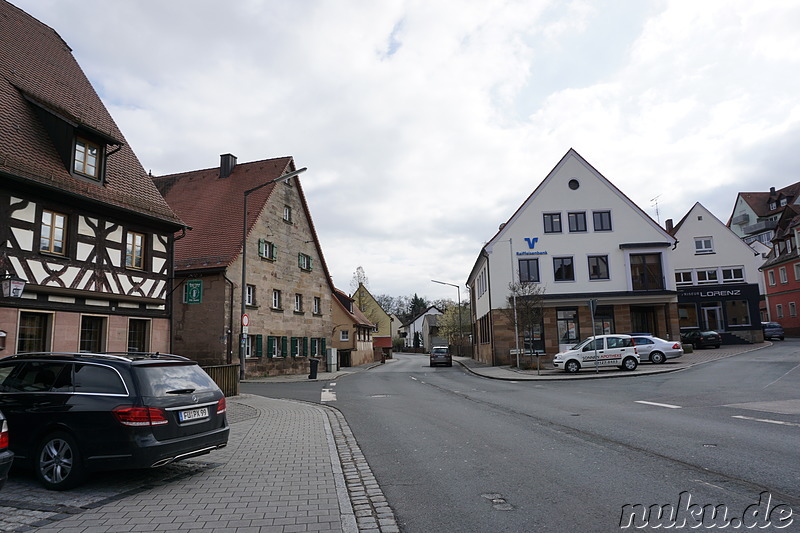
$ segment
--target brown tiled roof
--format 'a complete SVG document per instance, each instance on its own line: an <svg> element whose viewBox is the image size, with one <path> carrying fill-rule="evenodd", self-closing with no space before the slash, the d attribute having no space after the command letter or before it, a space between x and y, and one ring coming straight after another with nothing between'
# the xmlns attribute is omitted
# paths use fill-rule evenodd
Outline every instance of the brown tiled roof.
<svg viewBox="0 0 800 533"><path fill-rule="evenodd" d="M339 289L334 287L333 291L335 298L341 307L345 312L348 315L352 318L355 324L364 326L375 327L375 325L359 310L357 305L353 305L354 299ZM352 309L351 312L348 307Z"/></svg>
<svg viewBox="0 0 800 533"><path fill-rule="evenodd" d="M54 30L4 0L0 0L0 172L10 179L65 193L69 195L131 211L173 226L173 231L183 225L158 192L66 44ZM52 140L36 113L36 108L42 108L66 122L94 133L108 140L112 152L121 144L120 149L107 158L106 181L102 185L72 176L59 155Z"/></svg>
<svg viewBox="0 0 800 533"><path fill-rule="evenodd" d="M780 212L785 208L778 203L775 210L768 209L771 201L777 201L783 197L788 198L788 204L794 202L800 192L800 182L798 182L776 190L773 195L770 191L762 192L740 192L739 195L750 207L758 217L766 217Z"/></svg>

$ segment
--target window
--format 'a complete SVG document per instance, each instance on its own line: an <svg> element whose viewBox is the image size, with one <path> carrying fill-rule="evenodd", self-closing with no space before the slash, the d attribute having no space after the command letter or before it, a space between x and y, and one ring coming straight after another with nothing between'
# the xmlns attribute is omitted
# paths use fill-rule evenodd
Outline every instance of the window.
<svg viewBox="0 0 800 533"><path fill-rule="evenodd" d="M781 284L785 284L788 283L788 280L786 267L780 267L779 271L780 279Z"/></svg>
<svg viewBox="0 0 800 533"><path fill-rule="evenodd" d="M796 303L794 302L790 302L789 305L789 315L792 317L796 317L797 315Z"/></svg>
<svg viewBox="0 0 800 533"><path fill-rule="evenodd" d="M126 267L142 270L144 267L143 259L144 257L144 235L139 233L129 232L127 234L126 259Z"/></svg>
<svg viewBox="0 0 800 533"><path fill-rule="evenodd" d="M723 267L722 270L722 279L723 283L739 283L744 282L744 271L743 267Z"/></svg>
<svg viewBox="0 0 800 533"><path fill-rule="evenodd" d="M283 220L288 223L292 223L292 209L290 206L286 205L284 207Z"/></svg>
<svg viewBox="0 0 800 533"><path fill-rule="evenodd" d="M74 171L81 174L95 179L99 179L100 159L100 146L81 138L77 138L75 146L74 165Z"/></svg>
<svg viewBox="0 0 800 533"><path fill-rule="evenodd" d="M312 259L308 254L299 253L298 256L298 265L300 269L308 271L312 270Z"/></svg>
<svg viewBox="0 0 800 533"><path fill-rule="evenodd" d="M612 231L611 216L610 211L594 211L593 214L594 231Z"/></svg>
<svg viewBox="0 0 800 533"><path fill-rule="evenodd" d="M277 259L277 249L274 243L268 241L264 239L259 239L259 256L266 259L274 261Z"/></svg>
<svg viewBox="0 0 800 533"><path fill-rule="evenodd" d="M318 297L314 297L313 300L313 314L317 315L321 314L321 299Z"/></svg>
<svg viewBox="0 0 800 533"><path fill-rule="evenodd" d="M538 259L521 259L519 262L519 280L521 283L532 282L539 282L539 270Z"/></svg>
<svg viewBox="0 0 800 533"><path fill-rule="evenodd" d="M698 284L712 284L718 282L718 274L716 269L710 269L706 270L698 270L697 272Z"/></svg>
<svg viewBox="0 0 800 533"><path fill-rule="evenodd" d="M713 245L713 241L712 237L697 237L694 239L695 243L695 254L707 254L714 253Z"/></svg>
<svg viewBox="0 0 800 533"><path fill-rule="evenodd" d="M680 328L695 328L699 327L697 308L696 304L679 304L678 307L679 324Z"/></svg>
<svg viewBox="0 0 800 533"><path fill-rule="evenodd" d="M661 262L661 253L654 254L631 254L630 259L630 267L632 286L633 290L664 290L664 281Z"/></svg>
<svg viewBox="0 0 800 533"><path fill-rule="evenodd" d="M105 366L85 364L77 364L74 368L73 386L76 393L114 395L128 395L128 391L119 374L112 368Z"/></svg>
<svg viewBox="0 0 800 533"><path fill-rule="evenodd" d="M610 279L608 260L608 255L600 255L596 256L588 256L589 276L589 280L606 280Z"/></svg>
<svg viewBox="0 0 800 533"><path fill-rule="evenodd" d="M693 285L693 275L692 271L677 271L675 274L676 285L680 286L685 285Z"/></svg>
<svg viewBox="0 0 800 533"><path fill-rule="evenodd" d="M774 201L773 201L769 203L769 210L775 210L777 207L777 203Z"/></svg>
<svg viewBox="0 0 800 533"><path fill-rule="evenodd" d="M573 257L556 257L553 259L554 269L554 281L574 281Z"/></svg>
<svg viewBox="0 0 800 533"><path fill-rule="evenodd" d="M587 232L586 216L586 212L572 212L568 214L568 220L569 232Z"/></svg>
<svg viewBox="0 0 800 533"><path fill-rule="evenodd" d="M253 285L246 285L246 294L245 301L246 305L251 306L256 306L256 287Z"/></svg>
<svg viewBox="0 0 800 533"><path fill-rule="evenodd" d="M295 296L295 300L294 311L299 313L303 312L303 298L302 294L296 293Z"/></svg>
<svg viewBox="0 0 800 533"><path fill-rule="evenodd" d="M543 215L544 219L544 233L562 233L561 222L561 217L560 213L546 213Z"/></svg>
<svg viewBox="0 0 800 533"><path fill-rule="evenodd" d="M79 346L80 352L99 352L103 351L105 327L105 318L96 316L83 316L81 319L81 324Z"/></svg>
<svg viewBox="0 0 800 533"><path fill-rule="evenodd" d="M781 304L777 304L776 307L776 312L777 318L784 318L783 307L783 305Z"/></svg>
<svg viewBox="0 0 800 533"><path fill-rule="evenodd" d="M349 341L349 330L341 330L340 333L340 341L344 341L345 342Z"/></svg>
<svg viewBox="0 0 800 533"><path fill-rule="evenodd" d="M578 335L577 309L557 309L557 327L559 339L559 343L564 344L575 344L579 340Z"/></svg>
<svg viewBox="0 0 800 533"><path fill-rule="evenodd" d="M279 290L273 290L272 297L272 308L275 309L281 309L281 291Z"/></svg>
<svg viewBox="0 0 800 533"><path fill-rule="evenodd" d="M725 302L725 306L728 326L745 326L750 325L750 316L749 312L748 301L744 300L730 300Z"/></svg>
<svg viewBox="0 0 800 533"><path fill-rule="evenodd" d="M138 319L129 319L128 342L128 351L133 352L149 352L149 321Z"/></svg>
<svg viewBox="0 0 800 533"><path fill-rule="evenodd" d="M66 225L66 216L52 211L44 210L42 213L41 232L39 249L42 251L63 255L65 251L64 245Z"/></svg>
<svg viewBox="0 0 800 533"><path fill-rule="evenodd" d="M774 270L770 270L767 272L768 276L768 281L770 286L775 286L776 284L774 272Z"/></svg>
<svg viewBox="0 0 800 533"><path fill-rule="evenodd" d="M284 357L288 350L286 337L272 336L268 336L267 343L267 357Z"/></svg>
<svg viewBox="0 0 800 533"><path fill-rule="evenodd" d="M780 199L780 206L782 207L787 205L787 199L788 198L784 197Z"/></svg>
<svg viewBox="0 0 800 533"><path fill-rule="evenodd" d="M796 263L795 265L794 263L794 271L795 281L800 281L800 263Z"/></svg>
<svg viewBox="0 0 800 533"><path fill-rule="evenodd" d="M20 317L17 350L19 352L40 352L49 350L50 344L51 315L43 313L21 312Z"/></svg>

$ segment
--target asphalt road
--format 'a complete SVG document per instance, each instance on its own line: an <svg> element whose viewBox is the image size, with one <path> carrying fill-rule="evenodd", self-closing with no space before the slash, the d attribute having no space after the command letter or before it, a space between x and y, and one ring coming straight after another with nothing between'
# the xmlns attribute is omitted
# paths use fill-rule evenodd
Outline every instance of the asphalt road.
<svg viewBox="0 0 800 533"><path fill-rule="evenodd" d="M320 402L323 397L344 414L405 533L450 532L534 532L593 531L636 530L660 530L671 524L669 513L659 521L651 510L675 508L674 520L689 519L683 528L742 530L753 524L759 531L800 531L800 341L788 340L773 347L701 365L677 373L598 380L557 382L500 382L476 377L459 368L429 368L426 356L400 354L389 364L330 383L253 383L243 385L243 392Z"/></svg>

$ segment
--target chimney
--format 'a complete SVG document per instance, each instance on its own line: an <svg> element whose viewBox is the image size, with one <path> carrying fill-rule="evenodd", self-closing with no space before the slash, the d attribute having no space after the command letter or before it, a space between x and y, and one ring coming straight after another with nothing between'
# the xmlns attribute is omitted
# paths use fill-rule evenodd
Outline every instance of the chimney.
<svg viewBox="0 0 800 533"><path fill-rule="evenodd" d="M666 231L671 234L672 234L673 228L674 228L672 219L668 219L665 221Z"/></svg>
<svg viewBox="0 0 800 533"><path fill-rule="evenodd" d="M230 175L234 168L237 162L236 156L229 154L222 154L220 157L220 178L226 178Z"/></svg>
<svg viewBox="0 0 800 533"><path fill-rule="evenodd" d="M776 194L776 190L775 187L770 187L770 196L774 196Z"/></svg>

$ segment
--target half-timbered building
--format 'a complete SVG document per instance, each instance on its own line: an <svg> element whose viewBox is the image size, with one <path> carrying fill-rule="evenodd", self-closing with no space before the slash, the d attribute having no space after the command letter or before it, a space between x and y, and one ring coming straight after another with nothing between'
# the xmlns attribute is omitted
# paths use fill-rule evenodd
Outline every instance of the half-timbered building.
<svg viewBox="0 0 800 533"><path fill-rule="evenodd" d="M160 195L64 41L55 31L4 0L0 0L0 205L0 277L14 277L26 281L23 291L15 297L0 295L0 357L18 351L170 351L170 311L168 297L173 268L173 236L185 227Z"/></svg>

